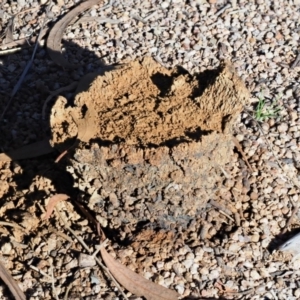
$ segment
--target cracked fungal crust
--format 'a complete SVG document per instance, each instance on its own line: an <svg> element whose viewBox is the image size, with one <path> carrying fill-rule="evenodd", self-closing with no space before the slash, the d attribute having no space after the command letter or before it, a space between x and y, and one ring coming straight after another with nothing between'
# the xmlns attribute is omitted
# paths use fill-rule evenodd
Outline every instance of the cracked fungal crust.
<svg viewBox="0 0 300 300"><path fill-rule="evenodd" d="M249 96L247 89L228 64L222 65L219 71L208 77L201 75L191 75L179 69L170 71L160 66L150 58L145 58L142 62L136 61L131 63L124 68L97 77L86 92L79 93L75 99L75 107L62 110L62 102L58 102L52 110L53 122L53 137L59 137L55 142L60 142L72 135L80 138L81 134L75 131L77 122L73 123L72 119L83 119L90 115L87 110L92 109L94 117L85 119L89 124L85 127L91 140L87 148L83 143L76 151L69 171L74 177L75 186L89 195L88 206L103 220L107 220L112 227L117 227L124 223L138 223L141 219L169 226L173 222L185 227L191 218L195 217L207 203L209 199L214 199L215 190L222 185L221 167L229 162L233 146L230 129ZM60 113L55 120L55 112Z"/></svg>

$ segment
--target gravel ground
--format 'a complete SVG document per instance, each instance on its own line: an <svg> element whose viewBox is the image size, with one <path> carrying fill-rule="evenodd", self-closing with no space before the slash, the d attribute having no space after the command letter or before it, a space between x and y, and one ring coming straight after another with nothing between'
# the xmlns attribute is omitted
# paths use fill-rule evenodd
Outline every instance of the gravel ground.
<svg viewBox="0 0 300 300"><path fill-rule="evenodd" d="M298 179L299 156L300 103L299 66L294 64L299 50L300 14L300 1L180 1L127 1L116 1L106 9L95 6L87 15L107 18L101 21L77 24L67 27L64 38L69 61L84 61L84 65L73 71L65 70L54 64L48 56L42 39L31 69L13 100L1 124L0 146L3 152L42 139L49 130L47 120L42 120L42 110L45 100L51 92L68 85L89 72L97 70L102 66L101 57L108 64L123 63L149 55L168 69L179 64L192 73L215 69L223 58L230 60L251 92L251 104L245 108L235 129L237 138L252 169L248 167L239 150L233 154L231 161L223 171L224 177L223 187L217 190L218 202L210 202L200 217L193 220L183 234L172 234L162 230L156 234L148 229L142 230L130 244L121 237L112 241L111 245L121 262L145 277L177 291L182 297L240 299L300 299L299 259L292 260L292 254L274 250L284 241L299 231L300 215L297 209L290 225L288 221L299 198ZM63 163L53 166L53 160L57 157L56 153L29 160L1 164L0 175L1 217L0 259L30 299L63 299L68 291L67 299L121 299L121 295L97 267L81 267L78 256L83 248L68 236L57 218L47 223L41 220L45 201L56 192L71 194L70 179ZM15 18L13 40L37 35L45 16L45 1L21 0L14 2L3 0L0 4L0 32L4 33L11 16L25 10ZM30 58L34 47L27 46L2 56L0 62L0 103L2 111L26 64ZM94 233L86 221L71 204L67 203L65 207L77 232L93 246ZM51 6L48 15L54 22L79 1L57 0ZM265 115L275 106L279 108L278 112L259 122L253 120L259 99L265 99ZM12 299L4 284L0 289L1 299ZM147 241L155 239L157 248ZM65 90L64 95L69 98L72 93ZM26 230L18 228L18 223Z"/></svg>

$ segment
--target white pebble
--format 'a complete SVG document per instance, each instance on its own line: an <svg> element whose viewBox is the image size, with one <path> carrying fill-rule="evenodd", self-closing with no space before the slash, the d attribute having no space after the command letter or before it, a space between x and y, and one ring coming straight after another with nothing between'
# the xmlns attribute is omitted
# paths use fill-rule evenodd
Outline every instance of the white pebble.
<svg viewBox="0 0 300 300"><path fill-rule="evenodd" d="M175 286L175 288L180 295L182 295L184 292L184 288L183 284L179 284Z"/></svg>
<svg viewBox="0 0 300 300"><path fill-rule="evenodd" d="M267 36L265 37L269 39L274 37L274 36L273 32L269 32L265 35Z"/></svg>
<svg viewBox="0 0 300 300"><path fill-rule="evenodd" d="M164 9L168 7L169 7L170 3L168 1L164 1L161 3L161 7Z"/></svg>
<svg viewBox="0 0 300 300"><path fill-rule="evenodd" d="M267 60L268 59L272 59L274 56L272 52L267 52L266 55Z"/></svg>
<svg viewBox="0 0 300 300"><path fill-rule="evenodd" d="M217 279L220 275L219 271L217 270L212 270L208 276L210 280L212 280Z"/></svg>
<svg viewBox="0 0 300 300"><path fill-rule="evenodd" d="M191 269L189 268L193 265L194 261L193 259L187 259L183 261L182 264L184 265L186 269Z"/></svg>
<svg viewBox="0 0 300 300"><path fill-rule="evenodd" d="M12 249L12 244L10 243L4 243L6 244L2 245L1 250L3 255L7 255L10 254L10 253Z"/></svg>
<svg viewBox="0 0 300 300"><path fill-rule="evenodd" d="M150 279L153 275L153 274L149 272L145 272L143 276L147 279Z"/></svg>
<svg viewBox="0 0 300 300"><path fill-rule="evenodd" d="M261 279L261 277L257 271L256 270L252 270L250 273L251 278L255 280L257 280Z"/></svg>
<svg viewBox="0 0 300 300"><path fill-rule="evenodd" d="M191 266L190 270L190 274L192 274L193 275L198 273L198 270L199 264L195 263Z"/></svg>
<svg viewBox="0 0 300 300"><path fill-rule="evenodd" d="M90 12L90 14L92 17L96 17L97 15L97 11L94 9L93 8Z"/></svg>
<svg viewBox="0 0 300 300"><path fill-rule="evenodd" d="M18 5L22 7L25 6L26 2L25 0L17 0Z"/></svg>
<svg viewBox="0 0 300 300"><path fill-rule="evenodd" d="M182 264L176 263L173 265L173 269L177 275L182 275L183 271L183 269L181 265Z"/></svg>

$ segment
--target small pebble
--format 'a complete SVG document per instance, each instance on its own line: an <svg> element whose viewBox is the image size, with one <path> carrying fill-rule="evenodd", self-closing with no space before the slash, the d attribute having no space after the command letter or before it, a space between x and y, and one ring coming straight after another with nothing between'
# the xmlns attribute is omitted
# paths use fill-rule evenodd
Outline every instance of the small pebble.
<svg viewBox="0 0 300 300"><path fill-rule="evenodd" d="M278 127L277 126L278 132L283 133L287 132L289 127L288 126L286 123L281 123Z"/></svg>
<svg viewBox="0 0 300 300"><path fill-rule="evenodd" d="M175 288L180 295L182 295L183 294L185 289L184 290L184 285L176 285Z"/></svg>
<svg viewBox="0 0 300 300"><path fill-rule="evenodd" d="M3 255L9 255L11 253L12 249L12 244L10 243L6 243L1 246L1 250Z"/></svg>

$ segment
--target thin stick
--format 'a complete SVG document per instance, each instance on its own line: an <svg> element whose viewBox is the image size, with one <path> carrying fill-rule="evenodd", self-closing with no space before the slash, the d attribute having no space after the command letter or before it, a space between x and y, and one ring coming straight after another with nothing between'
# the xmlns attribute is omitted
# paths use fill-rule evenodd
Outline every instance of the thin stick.
<svg viewBox="0 0 300 300"><path fill-rule="evenodd" d="M228 15L231 15L236 13L243 12L247 11L247 9L238 9L236 10L235 10L228 12Z"/></svg>
<svg viewBox="0 0 300 300"><path fill-rule="evenodd" d="M227 179L231 179L230 175L220 166L218 164L218 166L221 170L224 175Z"/></svg>
<svg viewBox="0 0 300 300"><path fill-rule="evenodd" d="M105 247L108 241L108 239L105 240L99 245L94 246L96 247L96 249L92 255L93 258L95 258L97 254L98 254L102 247Z"/></svg>
<svg viewBox="0 0 300 300"><path fill-rule="evenodd" d="M235 219L235 224L236 222L237 226L240 226L241 224L240 216L238 212L237 211L234 215Z"/></svg>
<svg viewBox="0 0 300 300"><path fill-rule="evenodd" d="M118 24L122 21L118 20L117 20L104 17L99 17L83 16L77 21L72 25L75 25L81 23L94 22L98 22L99 24L103 23Z"/></svg>
<svg viewBox="0 0 300 300"><path fill-rule="evenodd" d="M54 228L49 228L49 231L59 236L60 236L66 240L71 243L73 243L73 242L72 238L65 234L65 233L58 231Z"/></svg>
<svg viewBox="0 0 300 300"><path fill-rule="evenodd" d="M69 299L68 296L70 290L71 290L73 283L72 281L68 286L64 297L64 300L68 300Z"/></svg>
<svg viewBox="0 0 300 300"><path fill-rule="evenodd" d="M220 15L226 10L230 8L230 7L233 5L229 3L229 4L226 5L217 12L216 13L215 15L218 17Z"/></svg>
<svg viewBox="0 0 300 300"><path fill-rule="evenodd" d="M51 273L52 289L54 295L56 299L57 300L59 300L58 295L55 288L55 281L53 269L53 265L51 262L51 268L50 266Z"/></svg>
<svg viewBox="0 0 300 300"><path fill-rule="evenodd" d="M56 207L55 209L58 214L60 218L63 222L66 229L72 233L73 235L88 252L90 254L92 254L92 252L86 244L81 237L80 237L71 229L62 215ZM95 257L96 262L99 264L99 265L107 274L114 283L124 298L124 299L128 300L127 296L126 295L122 290L120 286L111 273L107 267L103 264L99 258Z"/></svg>
<svg viewBox="0 0 300 300"><path fill-rule="evenodd" d="M21 46L25 47L26 46L30 47L31 46L30 43L36 43L37 41L37 37L32 37L30 38L24 38L17 40L1 45L0 44L0 49L5 49L17 46ZM44 37L48 30L48 28L44 28L41 33L40 38L40 39Z"/></svg>
<svg viewBox="0 0 300 300"><path fill-rule="evenodd" d="M10 242L16 247L23 249L25 249L29 247L27 244L23 244L18 242L11 237L10 238Z"/></svg>
<svg viewBox="0 0 300 300"><path fill-rule="evenodd" d="M5 50L0 51L0 56L1 56L9 54L14 53L21 50L23 48L19 47L16 47L18 48L13 48Z"/></svg>
<svg viewBox="0 0 300 300"><path fill-rule="evenodd" d="M291 67L291 69L293 69L298 66L298 65L300 61L300 51L299 51L297 56L294 62Z"/></svg>
<svg viewBox="0 0 300 300"><path fill-rule="evenodd" d="M7 226L16 228L24 232L25 232L25 229L17 224L3 221L0 221L0 227L1 225L3 226Z"/></svg>
<svg viewBox="0 0 300 300"><path fill-rule="evenodd" d="M233 222L235 222L235 220L223 211L219 209L218 209L220 213L227 217L228 218Z"/></svg>
<svg viewBox="0 0 300 300"><path fill-rule="evenodd" d="M56 159L54 162L57 163L67 154L69 149L71 149L71 147L61 153Z"/></svg>
<svg viewBox="0 0 300 300"><path fill-rule="evenodd" d="M144 18L144 19L146 22L150 19L156 14L157 14L157 12L155 9L154 11Z"/></svg>
<svg viewBox="0 0 300 300"><path fill-rule="evenodd" d="M14 22L15 17L14 16L10 18L5 31L5 36L4 43L8 43L12 41L13 41Z"/></svg>
<svg viewBox="0 0 300 300"><path fill-rule="evenodd" d="M224 212L228 215L231 215L232 213L231 211L222 205L215 201L211 199L209 202L210 204L218 209L223 211Z"/></svg>
<svg viewBox="0 0 300 300"><path fill-rule="evenodd" d="M43 271L32 265L29 265L29 267L37 272L38 272L49 279L50 280L52 281L52 277L48 275L48 274Z"/></svg>
<svg viewBox="0 0 300 300"><path fill-rule="evenodd" d="M137 15L132 13L131 15L130 13L130 17L138 21L144 23L142 24L146 24L148 22L141 17Z"/></svg>
<svg viewBox="0 0 300 300"><path fill-rule="evenodd" d="M235 295L247 295L254 292L256 290L253 288L249 288L251 289L248 289L244 291L230 292L226 292L226 294Z"/></svg>
<svg viewBox="0 0 300 300"><path fill-rule="evenodd" d="M15 14L14 17L15 17L24 13L28 13L27 12L36 10L40 9L40 6L35 6L37 7L33 7L25 9Z"/></svg>

